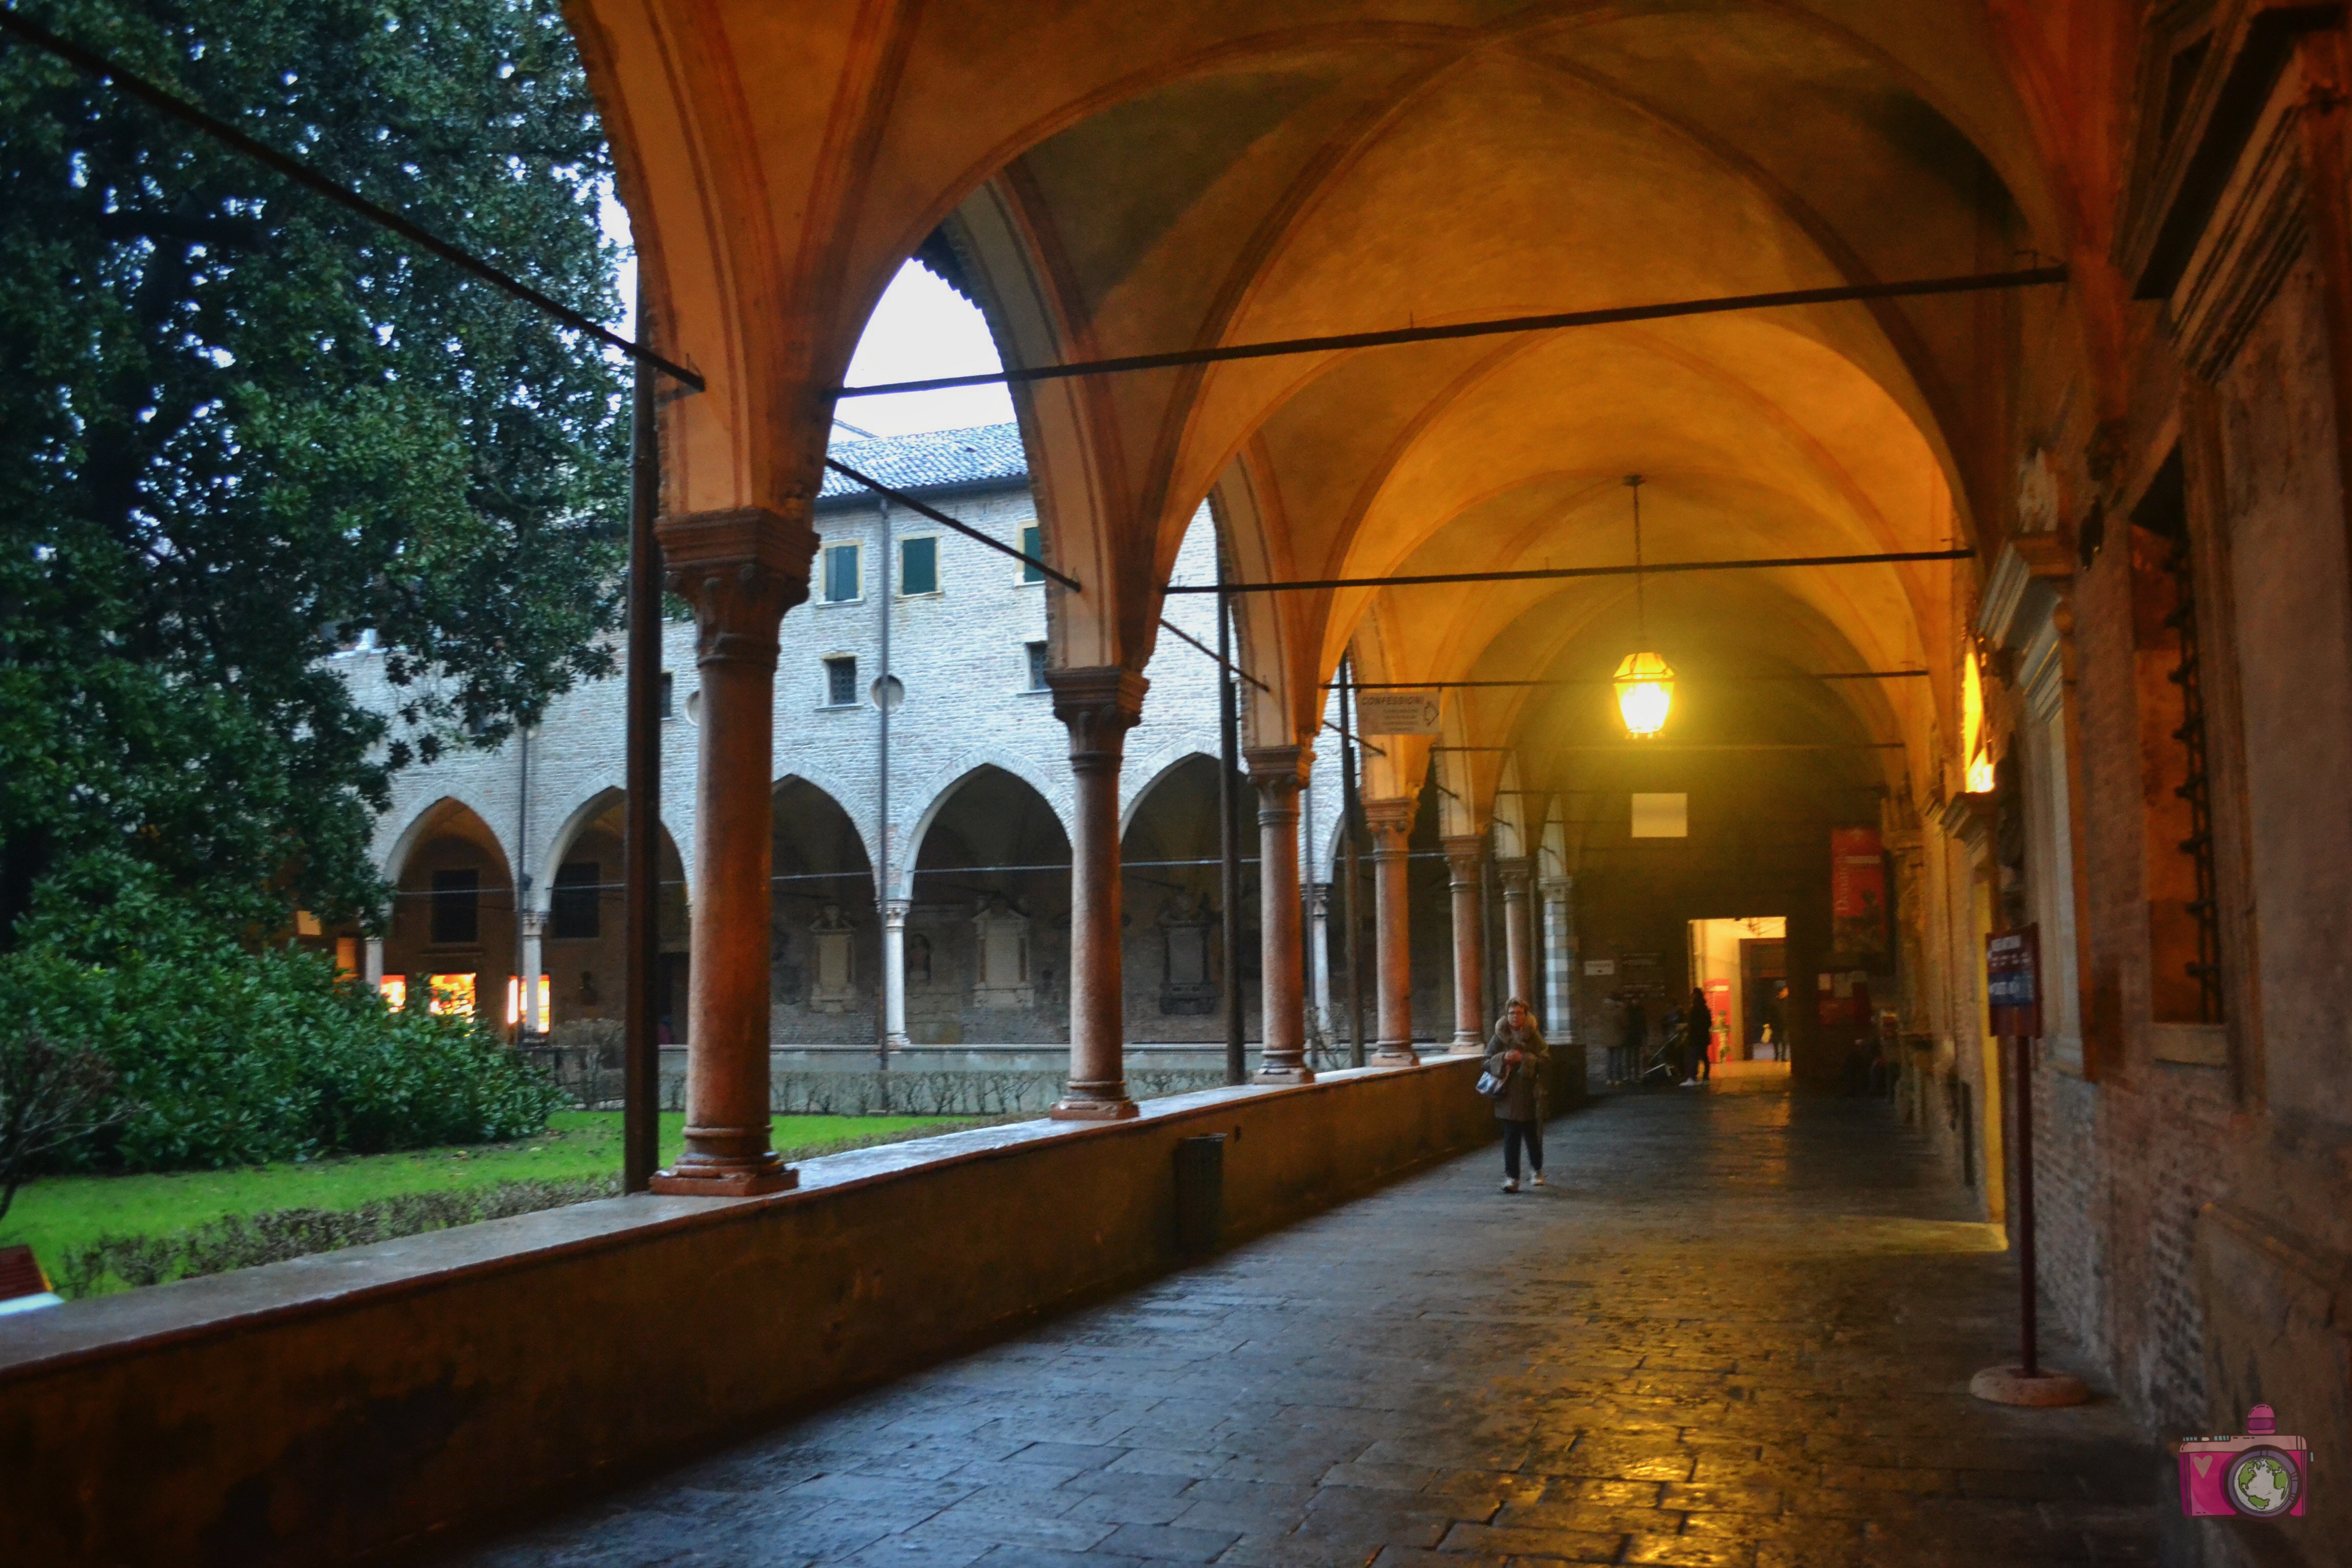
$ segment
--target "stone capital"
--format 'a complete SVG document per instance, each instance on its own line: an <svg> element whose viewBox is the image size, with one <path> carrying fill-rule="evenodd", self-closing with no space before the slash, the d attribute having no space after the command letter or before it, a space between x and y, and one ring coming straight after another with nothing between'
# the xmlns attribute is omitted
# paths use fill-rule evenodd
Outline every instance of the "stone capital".
<svg viewBox="0 0 2352 1568"><path fill-rule="evenodd" d="M1524 898L1529 889L1531 869L1530 861L1525 858L1496 858L1496 869L1506 896Z"/></svg>
<svg viewBox="0 0 2352 1568"><path fill-rule="evenodd" d="M520 934L527 939L539 939L543 937L548 917L546 911L531 909L526 909L520 912Z"/></svg>
<svg viewBox="0 0 2352 1568"><path fill-rule="evenodd" d="M1118 666L1045 670L1045 680L1052 694L1054 715L1068 728L1073 763L1105 761L1115 763L1123 752L1124 733L1140 721L1141 705L1150 683L1141 675Z"/></svg>
<svg viewBox="0 0 2352 1568"><path fill-rule="evenodd" d="M903 899L887 899L884 904L885 923L891 928L903 928L909 910L909 900Z"/></svg>
<svg viewBox="0 0 2352 1568"><path fill-rule="evenodd" d="M1409 798L1390 797L1362 800L1360 807L1367 829L1374 837L1375 854L1392 852L1388 847L1393 839L1397 852L1402 850L1403 839L1412 826L1416 803Z"/></svg>
<svg viewBox="0 0 2352 1568"><path fill-rule="evenodd" d="M776 658L778 625L784 612L807 599L817 538L804 513L794 517L761 506L666 518L658 527L668 588L693 605L698 623L699 660L749 660L772 668Z"/></svg>
<svg viewBox="0 0 2352 1568"><path fill-rule="evenodd" d="M1312 752L1306 748L1295 746L1249 748L1243 753L1248 777L1259 795L1260 823L1277 823L1295 820L1298 813L1298 795L1312 763Z"/></svg>
<svg viewBox="0 0 2352 1568"><path fill-rule="evenodd" d="M1481 860L1486 849L1486 838L1482 834L1444 836L1440 844L1447 858L1454 880L1457 884L1476 879Z"/></svg>
<svg viewBox="0 0 2352 1568"><path fill-rule="evenodd" d="M1294 745L1245 748L1243 754L1248 776L1261 790L1287 788L1295 792L1306 781L1313 762L1313 753L1310 748Z"/></svg>
<svg viewBox="0 0 2352 1568"><path fill-rule="evenodd" d="M1570 896L1573 887L1572 879L1566 877L1548 878L1540 879L1538 885L1542 896L1548 900L1564 900Z"/></svg>

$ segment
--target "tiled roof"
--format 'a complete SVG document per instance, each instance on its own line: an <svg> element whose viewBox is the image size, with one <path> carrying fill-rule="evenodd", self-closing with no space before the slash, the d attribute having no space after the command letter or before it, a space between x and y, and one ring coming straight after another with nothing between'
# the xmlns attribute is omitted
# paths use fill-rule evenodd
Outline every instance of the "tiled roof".
<svg viewBox="0 0 2352 1568"><path fill-rule="evenodd" d="M1020 482L1028 478L1025 453L1017 425L1004 424L834 443L829 456L897 489L913 492ZM821 501L869 494L863 486L828 469L819 498Z"/></svg>

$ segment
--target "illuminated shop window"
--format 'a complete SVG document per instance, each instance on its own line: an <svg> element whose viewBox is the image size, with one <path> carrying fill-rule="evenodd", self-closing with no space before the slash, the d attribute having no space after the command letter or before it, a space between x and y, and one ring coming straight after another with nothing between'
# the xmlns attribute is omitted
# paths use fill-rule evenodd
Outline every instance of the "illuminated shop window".
<svg viewBox="0 0 2352 1568"><path fill-rule="evenodd" d="M472 1016L476 1014L478 976L474 973L457 974L432 974L428 981L429 991L428 1010L431 1014Z"/></svg>
<svg viewBox="0 0 2352 1568"><path fill-rule="evenodd" d="M518 1002L519 989L516 978L509 976L506 990L506 1023L511 1026L520 1022ZM543 1024L550 1016L551 983L549 975L541 974L538 984L538 1016Z"/></svg>
<svg viewBox="0 0 2352 1568"><path fill-rule="evenodd" d="M406 1006L407 990L405 976L402 974L385 974L379 981L379 990L388 1008L394 1011L404 1010Z"/></svg>

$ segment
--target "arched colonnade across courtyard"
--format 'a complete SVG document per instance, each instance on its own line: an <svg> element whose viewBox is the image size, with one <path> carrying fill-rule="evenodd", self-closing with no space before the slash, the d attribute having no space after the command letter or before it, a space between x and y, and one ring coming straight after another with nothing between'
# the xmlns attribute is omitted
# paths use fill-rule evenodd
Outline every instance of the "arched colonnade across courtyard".
<svg viewBox="0 0 2352 1568"><path fill-rule="evenodd" d="M700 618L703 690L693 1013L697 1131L667 1186L751 1192L785 1179L764 1144L764 965L740 936L765 914L770 704L777 621L805 597L830 419L864 318L903 258L919 249L980 302L1012 367L1571 309L2002 271L2020 256L2090 259L2066 289L1954 293L1014 383L1049 559L1079 587L1048 592L1053 702L1071 741L1071 1082L1057 1116L1131 1115L1123 1079L1117 787L1126 732L1141 718L1168 571L1195 508L1210 500L1237 580L1346 584L1234 597L1244 661L1259 682L1243 721L1266 866L1297 863L1293 800L1342 654L1366 683L1603 679L1647 628L1643 590L1623 577L1405 586L1368 578L1622 563L1630 545L1624 478L1640 474L1654 562L1992 550L2014 521L2011 396L1987 371L2032 342L2039 374L2083 383L2070 417L2087 428L2115 399L2116 286L2089 209L2082 132L2020 85L2121 66L2058 49L2050 27L1969 5L1699 7L1209 5L1147 15L1087 6L1010 26L988 5L809 5L786 13L600 0L574 13L644 258L654 341L708 377L708 391L664 403L662 533L672 584ZM1895 669L1918 679L1822 681L1727 744L1809 747L1843 787L1883 796L1905 833L1958 752L1962 654L1974 588L1964 567L1920 562L1696 577L1647 591L1693 649L1689 681L1772 669L1796 692L1815 677ZM1431 740L1399 738L1366 765L1367 825L1388 842L1433 808L1465 868L1495 821L1506 755L1539 789L1623 767L1591 689L1461 686L1447 691L1434 803L1421 797ZM1268 980L1300 973L1297 889L1269 886L1264 900ZM1269 997L1265 1079L1303 1077L1292 997ZM1457 983L1458 1041L1477 1037L1476 984ZM1464 980L1481 966L1474 922L1456 921Z"/></svg>

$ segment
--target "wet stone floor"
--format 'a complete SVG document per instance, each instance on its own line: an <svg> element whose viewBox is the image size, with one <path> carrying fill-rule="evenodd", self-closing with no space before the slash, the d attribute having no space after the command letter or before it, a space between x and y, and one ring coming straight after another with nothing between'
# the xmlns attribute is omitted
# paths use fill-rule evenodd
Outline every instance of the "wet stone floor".
<svg viewBox="0 0 2352 1568"><path fill-rule="evenodd" d="M1971 1399L1969 1375L2013 1353L2015 1277L1999 1243L1879 1103L1792 1096L1779 1080L1612 1097L1549 1127L1549 1186L1504 1196L1495 1150L1453 1162L1159 1283L810 1417L465 1555L467 1568L642 1565L1196 1563L1395 1568L1423 1564L1948 1565L2154 1562L2165 1465L2110 1400L2069 1411L2011 1411Z"/></svg>

